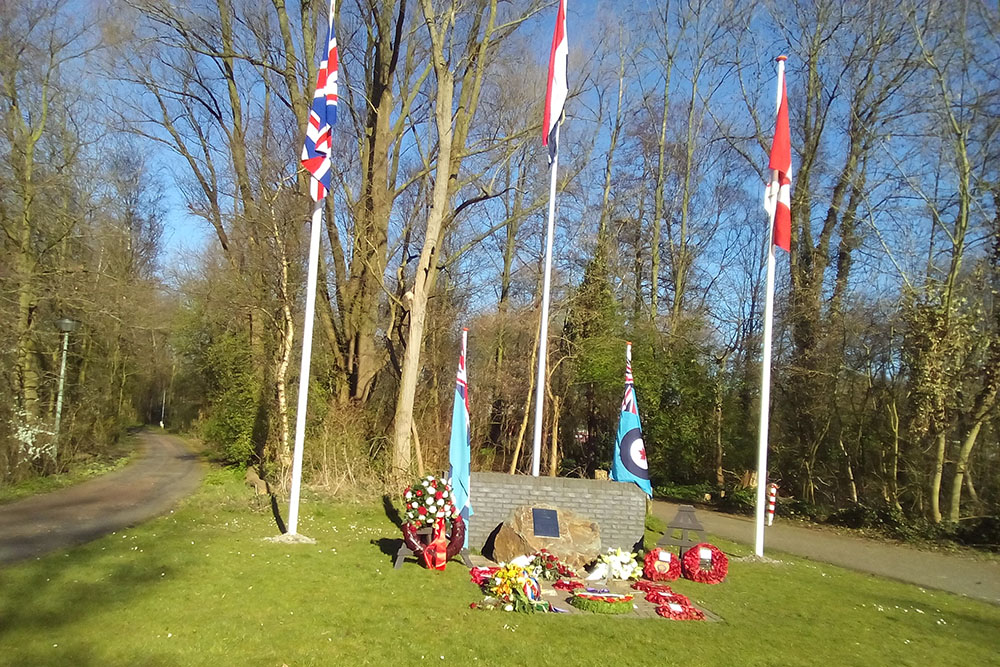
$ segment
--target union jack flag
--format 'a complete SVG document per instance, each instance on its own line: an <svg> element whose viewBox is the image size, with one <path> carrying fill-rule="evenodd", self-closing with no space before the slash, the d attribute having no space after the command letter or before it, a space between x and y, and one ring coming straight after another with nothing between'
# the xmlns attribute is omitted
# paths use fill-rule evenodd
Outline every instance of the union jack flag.
<svg viewBox="0 0 1000 667"><path fill-rule="evenodd" d="M317 76L317 83L307 125L301 161L305 169L311 173L310 186L310 193L314 201L322 200L330 188L331 178L332 127L336 121L338 94L337 82L338 74L338 54L334 26L334 4L332 0L330 4L326 47Z"/></svg>
<svg viewBox="0 0 1000 667"><path fill-rule="evenodd" d="M625 378L625 390L621 410L638 416L637 406L635 398L634 387L634 382L631 365L631 343L627 348Z"/></svg>

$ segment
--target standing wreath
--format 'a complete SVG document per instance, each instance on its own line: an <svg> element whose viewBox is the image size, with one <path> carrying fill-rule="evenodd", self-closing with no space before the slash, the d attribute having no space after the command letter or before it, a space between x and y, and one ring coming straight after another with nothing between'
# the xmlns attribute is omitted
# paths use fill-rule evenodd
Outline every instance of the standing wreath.
<svg viewBox="0 0 1000 667"><path fill-rule="evenodd" d="M448 479L428 475L405 489L403 495L406 520L402 527L403 539L406 546L418 557L422 557L428 568L443 570L447 560L459 554L465 544L465 522L454 506L452 489ZM421 529L431 528L430 540L425 543L420 534ZM447 534L450 526L450 538Z"/></svg>
<svg viewBox="0 0 1000 667"><path fill-rule="evenodd" d="M682 557L682 570L684 577L693 581L702 583L717 584L724 580L728 571L728 559L722 551L713 545L706 543L700 543L689 549Z"/></svg>
<svg viewBox="0 0 1000 667"><path fill-rule="evenodd" d="M677 579L681 573L680 559L676 555L669 551L658 548L654 548L645 555L643 573L646 578L652 581L672 581Z"/></svg>

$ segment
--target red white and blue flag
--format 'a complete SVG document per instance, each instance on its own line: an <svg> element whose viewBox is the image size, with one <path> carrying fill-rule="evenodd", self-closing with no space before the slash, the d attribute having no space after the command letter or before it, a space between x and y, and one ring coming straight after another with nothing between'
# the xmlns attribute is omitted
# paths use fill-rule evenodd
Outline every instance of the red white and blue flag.
<svg viewBox="0 0 1000 667"><path fill-rule="evenodd" d="M305 169L311 173L310 193L314 201L321 201L330 189L331 177L332 127L336 121L338 94L337 84L338 72L338 54L334 26L334 0L330 0L328 32L317 78L317 83L307 125L301 161Z"/></svg>
<svg viewBox="0 0 1000 667"><path fill-rule="evenodd" d="M783 64L786 56L779 56L778 107L775 130L769 160L769 168L772 172L772 177L766 193L765 207L770 213L773 206L773 216L772 243L786 251L790 251L791 218L790 213L790 194L792 170L788 106Z"/></svg>
<svg viewBox="0 0 1000 667"><path fill-rule="evenodd" d="M471 464L471 442L468 379L466 365L467 341L468 329L463 329L460 356L456 380L456 387L449 450L450 474L454 505L467 525L472 512L470 492ZM468 547L468 530L464 546Z"/></svg>
<svg viewBox="0 0 1000 667"><path fill-rule="evenodd" d="M550 54L547 89L543 121L543 144L549 148L549 162L551 163L558 151L558 129L563 117L564 106L568 93L567 73L568 55L568 44L566 30L566 0L560 0Z"/></svg>
<svg viewBox="0 0 1000 667"><path fill-rule="evenodd" d="M627 343L626 354L625 389L612 463L611 477L614 481L634 483L648 495L652 497L646 454L638 411L631 365L631 343Z"/></svg>

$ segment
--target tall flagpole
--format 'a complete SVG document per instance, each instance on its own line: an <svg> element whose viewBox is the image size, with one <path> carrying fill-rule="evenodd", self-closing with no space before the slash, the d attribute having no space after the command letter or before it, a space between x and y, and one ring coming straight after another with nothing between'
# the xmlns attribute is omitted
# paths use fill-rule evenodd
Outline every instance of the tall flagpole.
<svg viewBox="0 0 1000 667"><path fill-rule="evenodd" d="M757 486L755 520L755 554L759 557L763 557L764 537L765 497L767 477L767 458L769 419L771 359L775 258L773 236L778 190L776 179L772 178L767 190L768 216L768 253L765 290L765 303L762 360L762 380L761 389L757 476ZM777 105L780 108L785 57L781 55L778 59Z"/></svg>
<svg viewBox="0 0 1000 667"><path fill-rule="evenodd" d="M538 360L532 458L532 475L537 477L540 473L540 459L546 374L547 338L550 295L550 285L555 212L555 204L557 181L559 124L557 122L554 141L557 148L553 157L550 172L550 193L544 264L543 284L538 354Z"/></svg>
<svg viewBox="0 0 1000 667"><path fill-rule="evenodd" d="M312 215L307 280L307 291L298 393L291 487L287 532L291 535L297 534L297 526L306 415L310 374L312 341L316 295L316 287L318 271L318 259L324 198L321 198L315 205Z"/></svg>

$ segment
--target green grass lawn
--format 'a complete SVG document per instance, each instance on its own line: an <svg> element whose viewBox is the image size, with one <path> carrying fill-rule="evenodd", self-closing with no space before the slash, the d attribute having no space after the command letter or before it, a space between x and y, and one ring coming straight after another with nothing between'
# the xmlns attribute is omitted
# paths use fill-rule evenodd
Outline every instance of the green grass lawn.
<svg viewBox="0 0 1000 667"><path fill-rule="evenodd" d="M482 597L457 560L443 572L426 571L410 561L400 570L392 570L392 558L399 534L380 506L311 501L303 505L299 531L317 539L317 545L275 545L261 540L275 532L269 510L256 508L237 473L213 472L200 492L172 514L73 550L0 570L0 665L277 665L386 664L583 665L978 665L995 664L1000 647L1000 608L787 556L777 565L732 561L728 581L716 587L678 581L675 588L722 617L723 623L672 622L661 619L549 614L526 615L469 610L468 604ZM720 540L717 544L736 556L748 550Z"/></svg>

